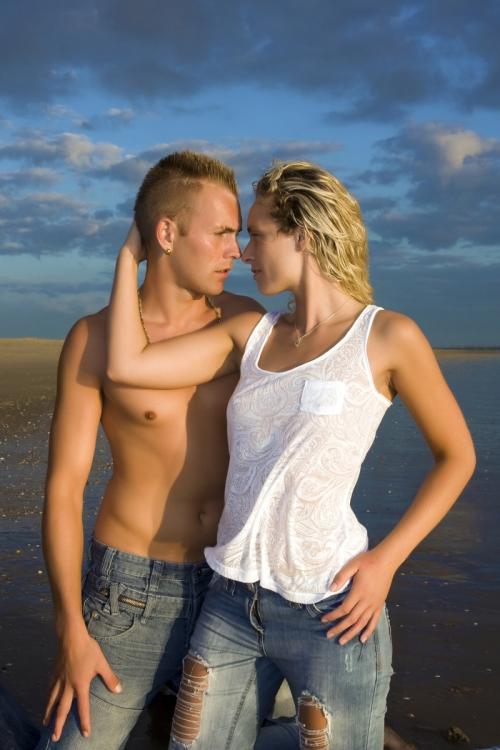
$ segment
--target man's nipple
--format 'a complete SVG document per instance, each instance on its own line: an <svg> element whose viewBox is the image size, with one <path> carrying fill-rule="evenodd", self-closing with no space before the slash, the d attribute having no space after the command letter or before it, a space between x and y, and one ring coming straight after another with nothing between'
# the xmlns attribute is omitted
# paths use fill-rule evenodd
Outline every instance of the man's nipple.
<svg viewBox="0 0 500 750"><path fill-rule="evenodd" d="M155 420L157 415L156 414L154 411L146 411L144 415L146 420L151 421Z"/></svg>

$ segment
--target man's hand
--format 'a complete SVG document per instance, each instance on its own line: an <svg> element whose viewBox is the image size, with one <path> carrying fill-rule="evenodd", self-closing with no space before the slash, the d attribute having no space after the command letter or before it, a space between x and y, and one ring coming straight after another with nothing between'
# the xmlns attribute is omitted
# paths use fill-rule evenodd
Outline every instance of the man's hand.
<svg viewBox="0 0 500 750"><path fill-rule="evenodd" d="M385 560L374 549L356 556L350 561L337 573L330 586L331 590L337 590L341 588L352 578L352 584L351 589L340 605L322 617L321 621L327 623L335 620L339 620L334 627L327 631L327 637L332 638L342 633L339 643L343 645L362 632L360 639L364 644L374 632L394 576L395 569Z"/></svg>
<svg viewBox="0 0 500 750"><path fill-rule="evenodd" d="M119 679L114 673L106 659L98 643L83 628L77 635L73 634L67 639L62 639L49 698L43 721L44 725L48 724L50 718L55 709L55 721L52 736L54 742L59 740L74 698L76 697L82 735L88 737L91 731L89 695L90 683L96 675L100 676L105 685L110 692L121 693L122 689Z"/></svg>
<svg viewBox="0 0 500 750"><path fill-rule="evenodd" d="M140 235L135 221L133 221L130 227L126 238L123 247L130 251L130 252L138 264L147 259L145 249L142 244Z"/></svg>

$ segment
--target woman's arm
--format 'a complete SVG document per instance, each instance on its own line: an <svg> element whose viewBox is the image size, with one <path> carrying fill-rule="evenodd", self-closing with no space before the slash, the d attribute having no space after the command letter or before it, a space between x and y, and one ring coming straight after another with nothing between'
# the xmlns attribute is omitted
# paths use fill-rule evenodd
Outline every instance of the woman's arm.
<svg viewBox="0 0 500 750"><path fill-rule="evenodd" d="M238 370L238 362L235 353L235 343L232 336L239 323L233 318L215 326L152 344L147 344L141 322L137 297L137 269L142 256L140 237L134 223L118 256L109 310L108 323L107 375L110 380L122 384L148 388L177 388L196 385ZM248 333L261 315L249 312L240 323L248 325ZM239 342L241 337L235 335Z"/></svg>
<svg viewBox="0 0 500 750"><path fill-rule="evenodd" d="M326 622L342 617L341 621L327 633L330 638L342 633L341 643L345 643L362 631L361 641L367 640L375 628L395 572L413 550L439 523L457 499L473 473L475 466L475 454L471 437L460 409L441 372L429 343L416 324L406 317L392 313L386 313L386 322L380 332L380 344L386 356L392 385L413 416L434 456L434 465L423 482L410 506L390 533L372 550L357 556L339 571L332 584L332 588L340 588L353 576L353 582L351 590L341 605L323 618Z"/></svg>

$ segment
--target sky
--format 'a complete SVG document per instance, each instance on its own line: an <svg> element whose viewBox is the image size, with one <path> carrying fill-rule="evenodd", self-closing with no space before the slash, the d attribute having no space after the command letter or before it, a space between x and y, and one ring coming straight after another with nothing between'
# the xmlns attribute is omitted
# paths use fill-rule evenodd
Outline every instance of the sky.
<svg viewBox="0 0 500 750"><path fill-rule="evenodd" d="M341 179L359 200L369 233L372 278L377 304L415 317L434 346L500 346L500 4L497 0L421 0L349 0L141 0L4 0L0 33L0 336L62 338L76 319L104 307L108 299L115 256L129 224L135 194L148 168L170 151L189 148L212 154L236 168L244 213L252 202L252 184L274 159L304 159L323 165ZM238 263L226 289L257 296L248 268ZM280 309L287 300L266 298L268 309Z"/></svg>

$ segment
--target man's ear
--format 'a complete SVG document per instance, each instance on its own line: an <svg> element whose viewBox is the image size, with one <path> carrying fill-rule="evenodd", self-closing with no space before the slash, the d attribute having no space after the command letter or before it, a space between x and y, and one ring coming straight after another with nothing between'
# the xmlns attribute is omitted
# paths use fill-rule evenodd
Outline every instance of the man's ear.
<svg viewBox="0 0 500 750"><path fill-rule="evenodd" d="M158 222L156 226L156 238L159 245L163 252L168 255L172 253L173 245L177 230L177 226L174 219L167 217L162 217Z"/></svg>

